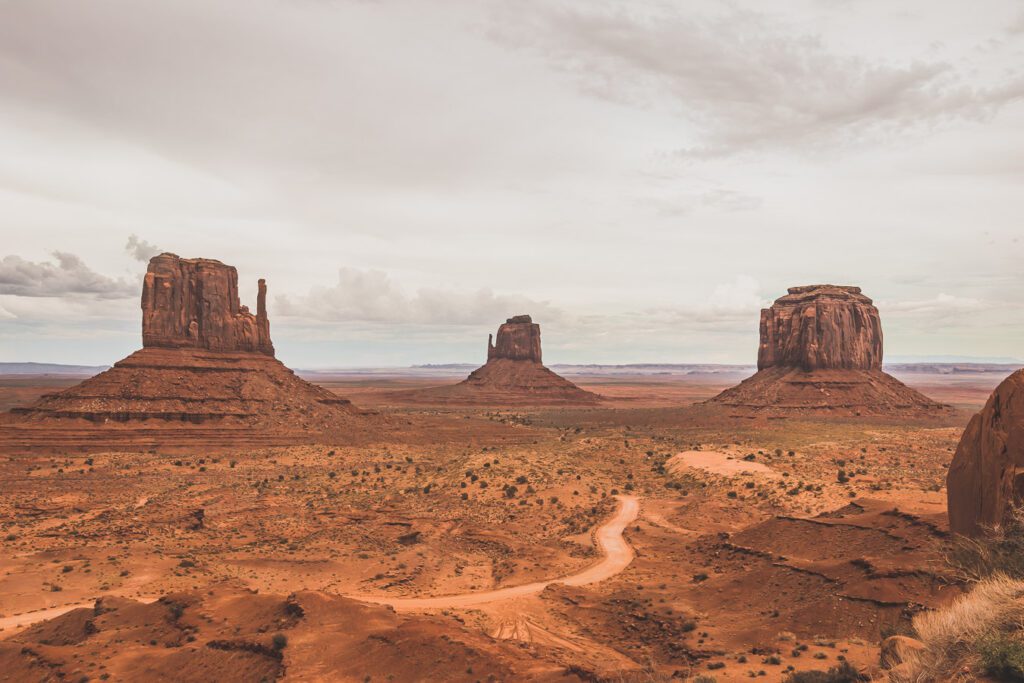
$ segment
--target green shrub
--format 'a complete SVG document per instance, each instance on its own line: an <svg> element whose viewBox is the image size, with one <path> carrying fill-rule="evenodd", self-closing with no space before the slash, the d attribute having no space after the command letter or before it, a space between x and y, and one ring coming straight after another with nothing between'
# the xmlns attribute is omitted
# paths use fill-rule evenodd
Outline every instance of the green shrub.
<svg viewBox="0 0 1024 683"><path fill-rule="evenodd" d="M1010 681L1024 681L1024 642L1001 633L997 633L986 637L979 641L976 646L980 664L985 673L999 680Z"/></svg>
<svg viewBox="0 0 1024 683"><path fill-rule="evenodd" d="M823 671L818 670L795 672L785 679L786 683L856 683L869 679L858 672L856 668L844 661L840 664Z"/></svg>

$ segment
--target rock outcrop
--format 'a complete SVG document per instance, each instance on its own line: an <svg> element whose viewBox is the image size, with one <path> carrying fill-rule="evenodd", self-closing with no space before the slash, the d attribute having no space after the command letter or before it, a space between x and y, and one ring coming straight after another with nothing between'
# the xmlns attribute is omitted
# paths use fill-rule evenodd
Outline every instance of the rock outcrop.
<svg viewBox="0 0 1024 683"><path fill-rule="evenodd" d="M275 358L266 307L266 282L260 279L256 315L239 303L236 268L208 259L184 259L165 253L151 259L143 284L142 307L143 348L114 364L110 369L61 392L44 396L29 408L15 409L29 443L34 436L68 444L64 437L73 432L97 444L116 434L118 443L144 443L158 431L177 430L183 439L203 435L209 442L241 444L267 442L266 435L279 432L287 443L295 442L296 434L312 435L353 429L366 416L329 390L302 380Z"/></svg>
<svg viewBox="0 0 1024 683"><path fill-rule="evenodd" d="M447 404L592 404L601 400L600 396L582 389L544 366L542 360L540 327L528 314L510 317L500 326L496 337L489 335L486 364L475 370L462 382L456 385L396 393L394 397L404 402Z"/></svg>
<svg viewBox="0 0 1024 683"><path fill-rule="evenodd" d="M536 363L542 363L540 328L539 324L533 323L530 315L520 315L507 319L505 323L500 326L497 333L497 344L494 343L493 335L489 335L487 361L501 359L530 361Z"/></svg>
<svg viewBox="0 0 1024 683"><path fill-rule="evenodd" d="M778 298L771 307L761 311L758 370L774 367L798 367L806 372L822 369L845 369L880 370L882 362L882 333L879 313L871 299L862 294L859 287L827 285L788 288L788 295Z"/></svg>
<svg viewBox="0 0 1024 683"><path fill-rule="evenodd" d="M739 411L790 413L829 411L841 414L895 414L935 412L946 409L882 371L882 330L878 310L858 286L812 285L791 288L770 307L761 311L758 372L740 384L723 392L708 402L712 405L723 405Z"/></svg>
<svg viewBox="0 0 1024 683"><path fill-rule="evenodd" d="M997 387L982 410L972 418L962 436L947 474L947 488L949 521L952 532L968 535L976 535L988 527L1001 524L1013 505L1019 505L1024 499L1024 370L1018 370Z"/></svg>
<svg viewBox="0 0 1024 683"><path fill-rule="evenodd" d="M274 349L271 341L266 306L267 287L264 279L258 281L257 314L253 315L239 300L237 270L213 259L183 259L174 254L164 253L151 259L143 282L142 301L142 334L144 347L179 348L196 348L227 352L256 352L274 356Z"/></svg>

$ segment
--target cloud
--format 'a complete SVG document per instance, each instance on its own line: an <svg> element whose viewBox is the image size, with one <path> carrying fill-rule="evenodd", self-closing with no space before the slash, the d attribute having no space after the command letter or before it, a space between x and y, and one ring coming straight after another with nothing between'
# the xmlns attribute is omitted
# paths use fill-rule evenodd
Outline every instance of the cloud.
<svg viewBox="0 0 1024 683"><path fill-rule="evenodd" d="M886 313L893 313L908 317L920 317L932 319L940 319L960 316L964 314L984 311L992 308L993 304L977 298L955 296L944 293L939 293L934 298L921 300L912 300L892 302L880 302L878 307Z"/></svg>
<svg viewBox="0 0 1024 683"><path fill-rule="evenodd" d="M9 255L0 260L0 294L28 297L88 296L101 299L114 299L131 297L137 295L139 288L138 284L124 279L116 279L97 273L90 268L76 255L56 250L53 255L57 262L29 262L16 255Z"/></svg>
<svg viewBox="0 0 1024 683"><path fill-rule="evenodd" d="M363 322L453 325L495 324L513 315L527 313L539 320L550 320L562 317L562 313L547 303L515 295L500 295L487 288L464 292L448 289L423 288L412 294L404 292L385 272L344 267L339 270L338 284L330 287L313 287L308 294L297 297L280 296L276 298L275 314L332 322Z"/></svg>
<svg viewBox="0 0 1024 683"><path fill-rule="evenodd" d="M527 12L518 4L512 13L501 14L492 32L500 42L542 52L549 61L574 77L587 94L627 105L649 108L667 106L698 127L696 142L679 150L685 156L710 157L771 145L842 145L959 119L985 120L1009 102L1024 97L1024 76L1019 69L1000 70L1001 78L980 85L968 66L919 58L901 64L834 52L820 37L807 34L773 15L731 7L720 14L702 14L689 4L683 9L653 3L639 10L614 3L533 3Z"/></svg>
<svg viewBox="0 0 1024 683"><path fill-rule="evenodd" d="M155 245L139 238L137 235L133 234L129 236L125 249L134 259L143 262L148 262L152 257L162 253L162 249Z"/></svg>

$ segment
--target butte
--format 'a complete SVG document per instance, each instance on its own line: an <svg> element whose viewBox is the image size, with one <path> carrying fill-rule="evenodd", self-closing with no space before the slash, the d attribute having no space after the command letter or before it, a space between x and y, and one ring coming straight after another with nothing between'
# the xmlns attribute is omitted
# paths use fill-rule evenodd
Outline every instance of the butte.
<svg viewBox="0 0 1024 683"><path fill-rule="evenodd" d="M456 385L430 388L409 392L403 392L401 398L412 402L466 404L522 405L527 404L593 404L602 400L599 395L584 390L544 366L542 360L540 326L527 315L510 317L499 327L496 337L489 335L486 363L472 372L466 379Z"/></svg>
<svg viewBox="0 0 1024 683"><path fill-rule="evenodd" d="M859 287L828 285L792 287L770 307L761 311L758 373L707 401L707 405L728 407L734 411L786 415L825 413L839 415L914 415L946 411L948 407L935 402L882 371L882 329L878 310Z"/></svg>
<svg viewBox="0 0 1024 683"><path fill-rule="evenodd" d="M950 528L953 532L968 535L978 535L987 528L1001 525L1006 521L1014 506L1020 506L1024 500L1024 370L1018 370L1003 381L994 391L981 411L970 420L958 445L947 475L947 491Z"/></svg>
<svg viewBox="0 0 1024 683"><path fill-rule="evenodd" d="M142 285L142 348L114 364L112 368L58 393L44 396L32 406L12 410L0 431L0 443L8 447L166 446L180 440L221 446L288 444L318 435L344 433L355 428L368 417L336 394L300 379L274 356L266 307L266 282L259 279L256 315L239 302L237 269L212 259L184 259L167 252L151 259Z"/></svg>

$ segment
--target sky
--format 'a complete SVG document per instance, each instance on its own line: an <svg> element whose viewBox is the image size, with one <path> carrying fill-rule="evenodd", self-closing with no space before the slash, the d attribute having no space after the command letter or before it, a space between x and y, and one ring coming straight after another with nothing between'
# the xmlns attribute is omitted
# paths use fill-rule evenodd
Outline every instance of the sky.
<svg viewBox="0 0 1024 683"><path fill-rule="evenodd" d="M887 359L1024 358L1024 9L1019 0L750 0L666 2L655 0L170 0L0 1L0 360L109 365L140 346L140 286L148 258L162 251L221 260L238 268L243 302L254 308L257 278L267 278L272 335L280 358L294 367L359 367L483 361L487 336L508 316L527 313L541 324L547 363L753 363L757 355L759 310L796 284L858 284L881 310Z"/></svg>

